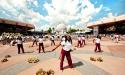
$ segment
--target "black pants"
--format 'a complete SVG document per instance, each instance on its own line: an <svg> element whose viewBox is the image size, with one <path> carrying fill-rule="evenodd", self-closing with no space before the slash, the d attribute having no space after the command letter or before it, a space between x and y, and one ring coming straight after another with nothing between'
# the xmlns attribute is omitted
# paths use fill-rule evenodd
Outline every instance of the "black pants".
<svg viewBox="0 0 125 75"><path fill-rule="evenodd" d="M44 48L44 44L43 43L39 43L39 54L41 51L41 46L43 51L45 54Z"/></svg>
<svg viewBox="0 0 125 75"><path fill-rule="evenodd" d="M51 40L51 46L54 45L55 45L55 41L53 40Z"/></svg>
<svg viewBox="0 0 125 75"><path fill-rule="evenodd" d="M34 40L32 45L33 47L35 43L37 46L37 40Z"/></svg>
<svg viewBox="0 0 125 75"><path fill-rule="evenodd" d="M17 44L18 50L18 54L20 54L20 49L22 49L22 53L24 53L24 51L23 44Z"/></svg>

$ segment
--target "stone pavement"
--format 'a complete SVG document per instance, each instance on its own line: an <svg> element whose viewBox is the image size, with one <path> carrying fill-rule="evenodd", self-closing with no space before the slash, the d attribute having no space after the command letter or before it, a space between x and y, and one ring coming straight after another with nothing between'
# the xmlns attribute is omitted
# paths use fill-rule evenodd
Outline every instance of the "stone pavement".
<svg viewBox="0 0 125 75"><path fill-rule="evenodd" d="M121 75L125 75L125 73L122 69L125 69L124 65L123 63L125 62L125 52L124 48L125 44L125 41L122 41L119 43L118 44L108 40L109 41L105 40L100 43L102 43L101 45L103 52L101 53L96 53L92 50L94 50L94 44L93 44L91 39L89 40L87 40L87 45L86 45L82 48L77 48L75 51L71 52L72 57L73 61L74 66L75 64L75 69L74 71L70 69L65 67L64 72L59 72L61 73L57 72L60 71L59 68L59 60L58 58L60 54L61 47L57 48L55 51L51 52L51 50L56 46L49 46L49 42L48 40L45 44L47 53L41 53L39 54L37 50L38 46L30 47L31 46L31 42L27 43L26 42L24 48L27 53L23 54L17 54L17 48L14 46L10 46L12 47L5 45L0 47L0 61L5 55L9 54L12 55L12 60L11 58L9 59L11 60L6 63L0 63L0 66L2 66L0 69L0 75L27 75L27 72L32 72L32 68L40 64L50 64L52 65L50 65L53 70L54 68L56 72L55 75L68 75L72 73L78 73L78 75ZM40 62L36 64L31 64L27 63L26 59L32 56L37 56L40 60ZM91 61L88 59L92 56L93 57L98 57L98 56L103 58L104 60L105 61L101 63ZM78 42L74 40L73 42L74 46L75 47L77 43ZM67 65L67 61L65 59L65 66ZM106 69L106 65L108 65L111 67L107 67ZM56 41L56 45L57 44L60 42ZM47 68L48 65L47 66L43 65L44 66L46 66L43 68ZM115 71L118 73L115 74L114 70ZM52 62L47 62L47 61L51 61ZM56 62L57 64L56 66L55 64ZM118 48L119 50L119 51L117 50ZM35 69L34 73L36 71ZM55 65L55 67L53 66ZM121 67L121 69L119 68ZM118 72L116 71L120 71ZM115 64L112 64L113 63Z"/></svg>

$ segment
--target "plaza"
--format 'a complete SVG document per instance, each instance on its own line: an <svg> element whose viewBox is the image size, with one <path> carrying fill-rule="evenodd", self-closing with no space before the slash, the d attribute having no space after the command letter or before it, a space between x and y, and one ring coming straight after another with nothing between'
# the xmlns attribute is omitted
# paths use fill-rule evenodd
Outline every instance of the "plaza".
<svg viewBox="0 0 125 75"><path fill-rule="evenodd" d="M0 0L0 75L125 75L125 7L125 0Z"/></svg>
<svg viewBox="0 0 125 75"><path fill-rule="evenodd" d="M55 71L55 75L70 75L70 74L74 75L78 74L76 75L124 75L125 73L124 71L125 67L124 62L125 64L125 50L124 52L125 41L120 41L119 43L115 43L109 39L105 37L103 38L102 39L102 45L101 45L103 52L101 53L95 53L94 50L94 44L92 41L92 39L88 39L85 46L81 48L77 48L76 45L77 45L77 41L75 40L73 40L73 46L77 49L72 52L71 53L73 61L73 63L75 67L74 69L71 69L67 67L67 61L65 61L64 66L65 68L63 72L59 70L59 61L60 63L59 56L61 48L62 47L58 47L55 51L51 51L57 46L50 46L49 41L45 41L45 52L47 53L42 53L38 54L37 47L38 49L38 46L30 47L31 46L31 42L24 43L24 48L26 52L25 54L17 54L17 50L16 46L1 45L0 48L0 56L1 60L5 55L11 55L12 57L8 59L10 61L3 63L0 62L0 75L27 75L27 74L31 75L35 75L36 71L41 68L47 70L51 69ZM31 64L27 62L27 59L31 57L38 57L40 60L40 62ZM104 62L92 61L90 59L90 57L96 57L94 58L101 57L102 57L103 61ZM58 45L60 41L56 41L56 45Z"/></svg>

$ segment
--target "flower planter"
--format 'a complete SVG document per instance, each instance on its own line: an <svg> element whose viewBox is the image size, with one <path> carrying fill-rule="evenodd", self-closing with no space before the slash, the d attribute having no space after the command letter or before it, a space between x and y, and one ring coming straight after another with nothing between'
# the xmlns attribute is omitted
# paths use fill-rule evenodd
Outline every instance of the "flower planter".
<svg viewBox="0 0 125 75"><path fill-rule="evenodd" d="M50 69L51 70L46 71L41 68L36 72L36 75L54 75L55 72L54 71Z"/></svg>
<svg viewBox="0 0 125 75"><path fill-rule="evenodd" d="M29 63L36 63L40 61L37 57L32 57L27 60Z"/></svg>

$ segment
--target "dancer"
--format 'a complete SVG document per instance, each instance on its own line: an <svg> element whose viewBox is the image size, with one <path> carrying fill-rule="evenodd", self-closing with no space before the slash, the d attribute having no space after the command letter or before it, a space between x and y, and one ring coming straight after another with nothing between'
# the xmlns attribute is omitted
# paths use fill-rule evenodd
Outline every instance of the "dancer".
<svg viewBox="0 0 125 75"><path fill-rule="evenodd" d="M60 71L61 69L63 72L64 67L63 69L63 64L65 56L66 56L68 63L70 68L74 68L73 67L71 56L70 54L71 50L70 52L72 45L71 37L68 35L65 36L65 41L62 41L61 44L63 48L62 48L60 56L60 61L61 59L60 64Z"/></svg>
<svg viewBox="0 0 125 75"><path fill-rule="evenodd" d="M33 42L32 47L33 47L35 43L37 47L37 39L34 35L32 38Z"/></svg>
<svg viewBox="0 0 125 75"><path fill-rule="evenodd" d="M118 43L119 42L119 38L120 38L118 34L116 34L115 37L115 42Z"/></svg>
<svg viewBox="0 0 125 75"><path fill-rule="evenodd" d="M62 41L65 41L65 36L62 36L61 40L59 44L60 45L58 45L53 49L51 50L53 51L57 49L59 47L60 47Z"/></svg>
<svg viewBox="0 0 125 75"><path fill-rule="evenodd" d="M77 47L82 47L81 38L80 34L79 36L78 34L78 40Z"/></svg>
<svg viewBox="0 0 125 75"><path fill-rule="evenodd" d="M38 40L39 44L39 53L41 53L41 46L43 51L45 54L44 47L43 40L43 36L40 36Z"/></svg>
<svg viewBox="0 0 125 75"><path fill-rule="evenodd" d="M54 45L55 45L54 36L51 36L50 41L51 39L51 46Z"/></svg>
<svg viewBox="0 0 125 75"><path fill-rule="evenodd" d="M10 46L14 46L14 44L15 40L13 39L11 39Z"/></svg>
<svg viewBox="0 0 125 75"><path fill-rule="evenodd" d="M97 52L102 52L100 44L101 38L99 35L92 41L95 42L95 50L93 51ZM98 48L98 51L97 50Z"/></svg>
<svg viewBox="0 0 125 75"><path fill-rule="evenodd" d="M20 37L18 37L16 41L17 42L18 54L20 54L20 48L22 51L22 53L26 53L24 51L22 38Z"/></svg>
<svg viewBox="0 0 125 75"><path fill-rule="evenodd" d="M85 36L81 36L81 46L82 46L86 45L85 40Z"/></svg>

